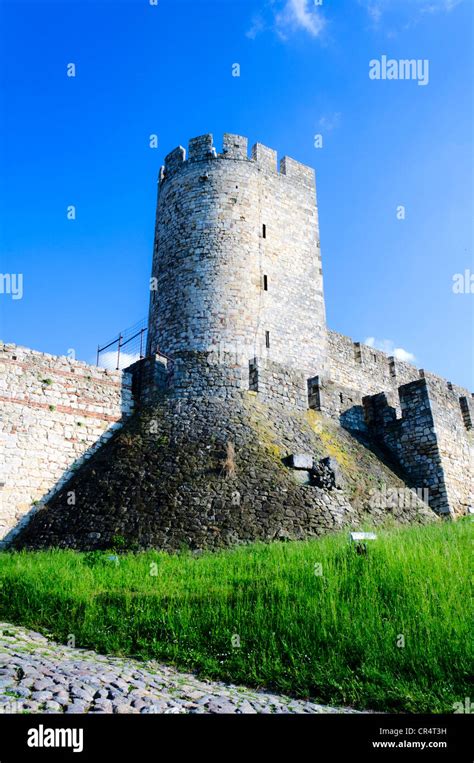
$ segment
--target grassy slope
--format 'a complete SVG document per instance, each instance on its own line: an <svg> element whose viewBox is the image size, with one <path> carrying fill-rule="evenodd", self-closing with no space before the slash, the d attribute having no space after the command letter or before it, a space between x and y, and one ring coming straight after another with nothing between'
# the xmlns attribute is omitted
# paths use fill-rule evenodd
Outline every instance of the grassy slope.
<svg viewBox="0 0 474 763"><path fill-rule="evenodd" d="M357 555L349 547L346 536L329 536L316 541L255 545L198 557L187 554L168 555L156 552L120 556L117 565L100 552L44 551L0 554L0 618L47 632L63 642L74 633L77 645L107 652L166 660L211 677L272 688L299 696L311 696L321 701L382 710L432 712L451 711L453 703L468 696L467 676L472 665L469 630L468 536L472 524L467 520L456 523L381 532L366 557ZM240 648L231 647L233 634L240 636ZM322 564L322 575L315 574L315 564ZM406 646L397 646L403 635Z"/></svg>

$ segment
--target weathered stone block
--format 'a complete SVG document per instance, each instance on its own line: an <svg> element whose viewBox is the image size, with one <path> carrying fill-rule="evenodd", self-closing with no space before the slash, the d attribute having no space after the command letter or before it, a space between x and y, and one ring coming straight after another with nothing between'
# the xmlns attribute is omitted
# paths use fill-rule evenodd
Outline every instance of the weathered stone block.
<svg viewBox="0 0 474 763"><path fill-rule="evenodd" d="M312 454L298 453L290 455L290 463L293 469L297 469L308 470L312 469L313 465L313 459Z"/></svg>

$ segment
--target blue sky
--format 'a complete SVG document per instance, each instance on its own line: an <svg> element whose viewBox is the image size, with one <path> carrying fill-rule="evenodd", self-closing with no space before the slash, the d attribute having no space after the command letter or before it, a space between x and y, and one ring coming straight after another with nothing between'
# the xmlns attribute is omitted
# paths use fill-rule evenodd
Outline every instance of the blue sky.
<svg viewBox="0 0 474 763"><path fill-rule="evenodd" d="M416 364L473 389L473 293L453 293L453 275L474 270L473 256L472 43L473 3L469 0L326 0L319 6L311 0L193 0L159 0L156 7L147 0L96 2L0 2L0 175L0 274L23 274L23 297L0 292L0 339L61 355L72 348L80 359L93 360L97 344L147 315L157 176L164 155L193 136L212 131L219 150L224 131L246 135L316 168L328 326L363 342L368 338L403 357L414 355ZM413 80L370 80L369 61L385 56L395 59L429 60L429 82L424 86ZM67 205L76 205L76 220L67 220ZM149 148L149 134L158 134L158 149ZM76 64L76 77L66 77L67 63ZM231 76L234 63L240 63L240 77ZM314 146L318 133L323 137L322 149ZM397 219L400 206L405 207L405 219Z"/></svg>

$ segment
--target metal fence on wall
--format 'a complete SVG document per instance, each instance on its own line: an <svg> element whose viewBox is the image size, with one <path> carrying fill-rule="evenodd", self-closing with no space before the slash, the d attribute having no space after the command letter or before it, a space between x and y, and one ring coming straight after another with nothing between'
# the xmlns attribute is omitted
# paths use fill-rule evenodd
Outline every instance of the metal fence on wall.
<svg viewBox="0 0 474 763"><path fill-rule="evenodd" d="M126 368L146 355L146 350L147 318L144 318L132 326L120 332L118 336L114 339L97 348L97 365L110 370L117 370Z"/></svg>

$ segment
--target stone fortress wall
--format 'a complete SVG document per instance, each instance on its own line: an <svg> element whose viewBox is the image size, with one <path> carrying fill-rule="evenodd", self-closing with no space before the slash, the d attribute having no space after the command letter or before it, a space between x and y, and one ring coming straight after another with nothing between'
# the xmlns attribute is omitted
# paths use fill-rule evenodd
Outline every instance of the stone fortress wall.
<svg viewBox="0 0 474 763"><path fill-rule="evenodd" d="M467 390L438 376L332 331L328 331L328 352L327 375L309 380L310 406L339 421L345 428L371 434L390 451L414 487L429 489L431 507L439 513L464 514L474 505L474 395Z"/></svg>
<svg viewBox="0 0 474 763"><path fill-rule="evenodd" d="M277 169L276 151L256 143L249 159L246 138L226 133L222 153L217 154L211 134L190 140L188 158L182 146L167 155L160 177L152 274L157 286L150 295L148 356L123 372L109 372L89 365L0 343L0 539L30 515L33 501L42 501L69 478L72 469L88 458L137 407L153 402L156 393L197 400L203 407L208 397L232 398L250 392L266 402L297 410L317 409L356 435L377 440L414 488L429 488L429 505L440 514L461 514L474 507L474 397L469 391L326 328L314 170L284 156Z"/></svg>
<svg viewBox="0 0 474 763"><path fill-rule="evenodd" d="M57 357L10 344L0 344L0 539L8 539L14 529L16 533L40 503L67 481L75 469L108 439L133 409L130 374L119 371L109 371L63 357Z"/></svg>
<svg viewBox="0 0 474 763"><path fill-rule="evenodd" d="M262 400L301 410L309 408L320 411L351 432L375 439L398 464L410 485L416 489L428 488L430 506L439 514L465 514L474 504L474 396L469 391L433 374L328 330L328 345L334 353L328 357L327 375L308 378L304 371L285 367L267 358L254 358L250 364L250 375L247 379L240 366L236 366L232 354L191 353L184 364L181 356L178 370L169 367L165 358L155 356L137 364L137 370L145 363L155 371L147 375L137 398L150 403L157 388L182 397L205 397L209 394L226 398L246 389L257 393ZM235 388L236 368L239 374L239 388Z"/></svg>

